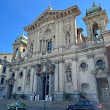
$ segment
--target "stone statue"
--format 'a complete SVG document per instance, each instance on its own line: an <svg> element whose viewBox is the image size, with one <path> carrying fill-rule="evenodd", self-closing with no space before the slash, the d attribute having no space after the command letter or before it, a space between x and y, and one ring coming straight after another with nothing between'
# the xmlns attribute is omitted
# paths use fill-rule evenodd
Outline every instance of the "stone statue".
<svg viewBox="0 0 110 110"><path fill-rule="evenodd" d="M67 63L65 64L66 72L66 78L67 82L72 82L72 76L71 67L71 63Z"/></svg>
<svg viewBox="0 0 110 110"><path fill-rule="evenodd" d="M71 82L72 80L71 71L69 67L66 71L67 82Z"/></svg>

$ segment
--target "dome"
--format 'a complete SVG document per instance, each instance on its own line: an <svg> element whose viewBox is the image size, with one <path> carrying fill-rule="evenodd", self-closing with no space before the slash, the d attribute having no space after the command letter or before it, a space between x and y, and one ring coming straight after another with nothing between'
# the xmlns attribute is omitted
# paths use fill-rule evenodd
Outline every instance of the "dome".
<svg viewBox="0 0 110 110"><path fill-rule="evenodd" d="M22 41L27 42L28 38L26 36L25 37L23 33L21 36L17 37L18 38L14 41L17 42Z"/></svg>
<svg viewBox="0 0 110 110"><path fill-rule="evenodd" d="M94 1L93 4L92 8L91 8L87 10L86 11L86 15L90 15L96 12L98 12L103 9L101 8L100 4L99 6L95 5Z"/></svg>

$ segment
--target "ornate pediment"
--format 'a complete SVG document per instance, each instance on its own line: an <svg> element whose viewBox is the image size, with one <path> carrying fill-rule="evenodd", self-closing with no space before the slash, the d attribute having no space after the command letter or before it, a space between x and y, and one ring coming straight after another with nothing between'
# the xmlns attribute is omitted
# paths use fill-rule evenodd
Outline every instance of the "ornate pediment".
<svg viewBox="0 0 110 110"><path fill-rule="evenodd" d="M56 66L52 63L50 62L52 61L46 60L42 60L40 64L36 64L34 67L34 69L37 75L40 75L47 72L50 73L54 73L55 67Z"/></svg>
<svg viewBox="0 0 110 110"><path fill-rule="evenodd" d="M64 10L48 10L48 9L43 12L32 24L24 28L26 31L34 30L34 28L36 28L40 26L42 24L46 22L51 20L56 19L63 17L65 17L70 14L74 14L74 16L79 16L81 12L80 11L78 7L77 6L73 6L69 8Z"/></svg>

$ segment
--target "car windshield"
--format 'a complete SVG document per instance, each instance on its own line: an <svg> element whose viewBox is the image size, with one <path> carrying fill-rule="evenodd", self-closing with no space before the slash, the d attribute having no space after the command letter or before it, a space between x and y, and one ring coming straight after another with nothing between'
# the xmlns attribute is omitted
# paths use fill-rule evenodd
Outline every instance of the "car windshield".
<svg viewBox="0 0 110 110"><path fill-rule="evenodd" d="M76 105L80 106L85 105L94 105L92 104L96 105L98 103L86 101L80 101L82 102L78 102Z"/></svg>

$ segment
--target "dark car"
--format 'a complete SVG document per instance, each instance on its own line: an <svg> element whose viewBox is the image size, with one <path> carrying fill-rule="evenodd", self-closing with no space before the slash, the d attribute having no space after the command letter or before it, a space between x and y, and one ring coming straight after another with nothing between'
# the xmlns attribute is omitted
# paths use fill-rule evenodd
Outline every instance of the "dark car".
<svg viewBox="0 0 110 110"><path fill-rule="evenodd" d="M92 101L79 101L78 103L74 105L70 105L66 107L66 110L103 110L102 107L102 105L100 103Z"/></svg>
<svg viewBox="0 0 110 110"><path fill-rule="evenodd" d="M20 109L25 110L26 109L26 105L22 102L14 102L12 103L7 105L8 109L11 110L22 110Z"/></svg>

